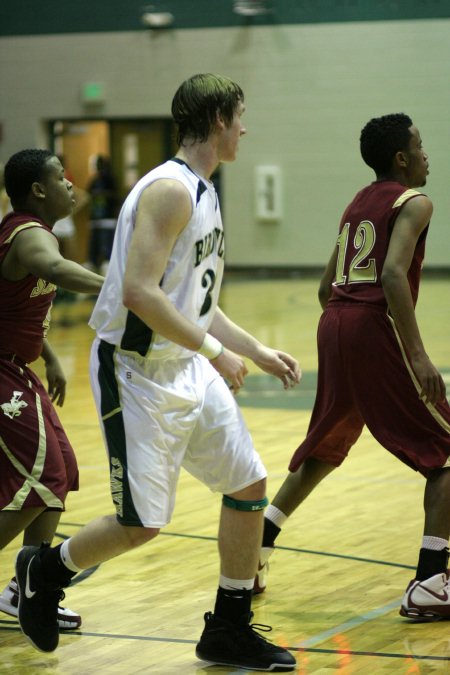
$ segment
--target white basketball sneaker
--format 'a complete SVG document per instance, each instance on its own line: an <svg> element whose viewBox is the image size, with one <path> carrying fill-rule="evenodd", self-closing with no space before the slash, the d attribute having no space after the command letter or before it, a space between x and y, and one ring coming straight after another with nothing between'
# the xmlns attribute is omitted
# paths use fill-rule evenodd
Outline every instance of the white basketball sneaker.
<svg viewBox="0 0 450 675"><path fill-rule="evenodd" d="M267 578L269 570L269 558L272 554L274 550L274 547L262 547L260 552L260 556L258 566L258 570L255 577L255 581L253 590L253 594L259 594L264 592L266 588L267 582Z"/></svg>
<svg viewBox="0 0 450 675"><path fill-rule="evenodd" d="M16 617L18 616L19 592L15 576L6 586L0 596L0 610L11 616ZM70 609L59 606L58 609L58 623L60 629L72 630L80 627L82 622L81 617Z"/></svg>
<svg viewBox="0 0 450 675"><path fill-rule="evenodd" d="M430 621L442 619L450 619L450 585L449 572L445 573L440 573L422 581L416 580L412 580L409 584L404 595L400 611L400 615L420 621Z"/></svg>

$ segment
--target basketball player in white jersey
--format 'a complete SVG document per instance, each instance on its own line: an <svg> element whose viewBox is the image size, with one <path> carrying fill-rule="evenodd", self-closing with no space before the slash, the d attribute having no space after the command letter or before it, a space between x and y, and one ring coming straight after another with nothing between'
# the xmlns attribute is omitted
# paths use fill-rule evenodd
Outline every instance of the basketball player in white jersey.
<svg viewBox="0 0 450 675"><path fill-rule="evenodd" d="M264 371L279 378L286 389L300 382L300 370L297 361L286 353L266 347L227 318L217 305L224 266L224 236L218 200L210 177L221 162L235 160L243 128L244 96L239 85L221 76L200 73L183 82L172 101L172 113L178 129L178 155L142 177L126 199L119 218L109 270L90 322L97 334L91 353L91 380L110 461L112 496L117 513L96 519L59 547L27 547L18 554L17 569L20 591L19 618L23 632L39 650L53 651L58 645L57 607L63 588L79 570L89 568L153 539L171 519L181 465L223 498L219 532L220 576L214 612L205 613L205 628L196 649L197 657L214 663L253 670L292 671L296 661L288 651L263 639L251 626L251 598L262 532L263 510L266 504L266 471L256 452L233 395L242 387L247 369L242 357L249 358Z"/></svg>

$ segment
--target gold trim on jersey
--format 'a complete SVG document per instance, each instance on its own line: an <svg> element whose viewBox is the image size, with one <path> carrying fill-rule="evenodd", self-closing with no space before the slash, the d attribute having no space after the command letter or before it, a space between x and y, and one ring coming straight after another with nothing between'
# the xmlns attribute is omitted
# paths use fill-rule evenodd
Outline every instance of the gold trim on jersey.
<svg viewBox="0 0 450 675"><path fill-rule="evenodd" d="M36 227L43 228L42 224L35 221L30 221L28 222L17 226L6 240L4 243L9 244L16 235L21 231L30 227Z"/></svg>
<svg viewBox="0 0 450 675"><path fill-rule="evenodd" d="M40 396L36 393L36 406L39 429L39 434L38 447L34 465L30 472L25 468L9 449L0 436L0 447L12 464L16 470L25 480L22 486L15 495L10 503L4 507L4 510L20 510L32 489L36 491L47 507L63 509L63 503L52 491L40 482L40 480L44 467L46 455L46 434Z"/></svg>
<svg viewBox="0 0 450 675"><path fill-rule="evenodd" d="M407 189L405 192L400 195L392 206L392 208L394 208L402 206L405 202L407 200L412 197L417 196L423 196L422 193L416 190L412 189Z"/></svg>
<svg viewBox="0 0 450 675"><path fill-rule="evenodd" d="M404 362L407 368L413 383L420 397L421 388L420 384L411 366L406 354L404 347L393 318L389 315L387 315L392 325L394 333L398 342ZM421 399L424 404L438 424L448 433L450 434L450 424L443 418L434 405ZM450 456L442 467L443 468L450 467Z"/></svg>

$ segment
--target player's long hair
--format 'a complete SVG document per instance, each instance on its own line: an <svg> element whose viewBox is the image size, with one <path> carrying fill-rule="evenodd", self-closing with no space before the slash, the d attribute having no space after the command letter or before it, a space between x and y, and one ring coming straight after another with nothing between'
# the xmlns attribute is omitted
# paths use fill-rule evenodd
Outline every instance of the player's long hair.
<svg viewBox="0 0 450 675"><path fill-rule="evenodd" d="M172 103L172 115L177 127L177 142L180 147L187 138L193 142L205 142L215 127L218 113L222 118L227 126L231 125L238 103L244 101L244 95L240 86L228 78L218 75L208 73L194 75L182 83L175 94Z"/></svg>

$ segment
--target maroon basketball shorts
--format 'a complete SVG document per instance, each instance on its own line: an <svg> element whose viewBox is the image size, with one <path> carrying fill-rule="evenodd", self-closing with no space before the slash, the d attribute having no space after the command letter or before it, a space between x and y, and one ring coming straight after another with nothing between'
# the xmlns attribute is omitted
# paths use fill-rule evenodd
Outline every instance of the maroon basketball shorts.
<svg viewBox="0 0 450 675"><path fill-rule="evenodd" d="M4 359L0 360L0 509L13 511L31 507L44 507L54 510L63 510L66 496L69 490L78 490L78 470L75 455L44 386L36 375L28 368Z"/></svg>
<svg viewBox="0 0 450 675"><path fill-rule="evenodd" d="M319 356L318 389L307 436L294 453L289 467L290 471L295 471L308 455L335 466L340 465L360 435L365 424L380 444L407 465L427 476L432 470L450 465L450 408L447 402L434 405L425 402L419 398L420 387L401 342L394 323L382 308L355 303L350 305L332 306L326 309L320 319L318 331L318 352Z"/></svg>

